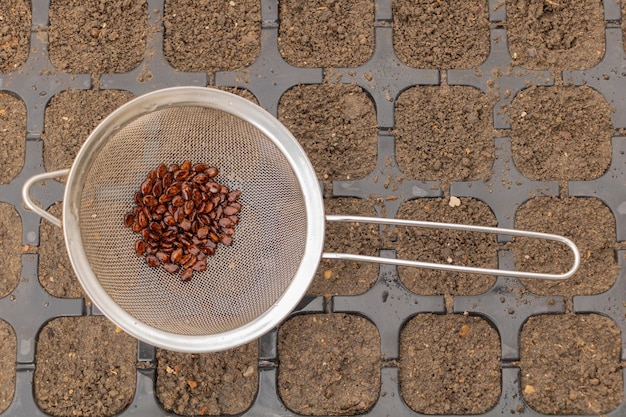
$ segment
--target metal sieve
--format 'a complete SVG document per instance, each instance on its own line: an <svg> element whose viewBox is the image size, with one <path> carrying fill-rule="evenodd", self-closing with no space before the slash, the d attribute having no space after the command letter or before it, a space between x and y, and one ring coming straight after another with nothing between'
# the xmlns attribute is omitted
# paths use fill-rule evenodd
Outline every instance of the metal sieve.
<svg viewBox="0 0 626 417"><path fill-rule="evenodd" d="M60 227L62 222L33 203L29 195L31 186L38 181L68 175L65 191L62 226L69 258L85 293L110 320L133 336L155 346L182 352L201 352L225 350L251 341L275 327L295 308L311 283L321 257L373 262L495 275L508 275L525 278L566 279L578 269L580 257L575 244L562 236L498 228L369 217L325 216L320 189L312 165L294 137L280 122L260 107L241 97L215 89L191 87L176 87L153 92L137 98L114 111L93 130L76 157L71 169L39 174L29 179L22 189L26 206ZM207 271L195 274L191 282L183 282L163 270L149 267L132 249L138 236L123 225L123 217L134 205L133 197L146 173L161 164L179 163L185 160L208 163L220 168L218 182L240 191L242 208L233 246L221 246L214 256L207 257ZM322 253L325 221L349 221L455 229L548 239L566 244L574 252L574 265L569 272L560 275L458 266L339 253Z"/></svg>

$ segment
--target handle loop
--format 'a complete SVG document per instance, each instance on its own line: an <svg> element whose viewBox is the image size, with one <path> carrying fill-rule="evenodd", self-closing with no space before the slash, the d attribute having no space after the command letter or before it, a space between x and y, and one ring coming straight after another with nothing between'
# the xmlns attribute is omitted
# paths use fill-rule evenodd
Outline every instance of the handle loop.
<svg viewBox="0 0 626 417"><path fill-rule="evenodd" d="M26 181L22 188L22 197L26 207L61 229L62 225L61 220L55 217L34 203L30 196L30 190L34 184L38 182L65 176L69 175L69 168L55 171L41 173L33 176Z"/></svg>

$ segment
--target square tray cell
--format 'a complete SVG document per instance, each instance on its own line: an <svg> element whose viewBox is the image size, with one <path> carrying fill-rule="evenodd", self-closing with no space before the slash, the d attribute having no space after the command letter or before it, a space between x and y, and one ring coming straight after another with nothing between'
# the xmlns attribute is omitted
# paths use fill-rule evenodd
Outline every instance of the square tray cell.
<svg viewBox="0 0 626 417"><path fill-rule="evenodd" d="M49 50L51 63L61 70L72 73L89 73L94 74L127 72L139 65L146 51L147 22L148 14L146 1L115 0L106 2L98 0L51 0L49 12L50 25L49 34Z"/></svg>
<svg viewBox="0 0 626 417"><path fill-rule="evenodd" d="M261 13L259 0L239 0L227 2L184 0L165 0L164 33L164 53L166 58L175 69L182 71L203 71L207 72L233 70L239 69L249 65L255 61L260 52Z"/></svg>
<svg viewBox="0 0 626 417"><path fill-rule="evenodd" d="M374 324L359 316L343 314L314 314L295 316L280 327L278 339L278 355L280 362L278 374L278 392L285 406L296 413L306 415L353 415L365 413L378 399L380 387L380 337Z"/></svg>
<svg viewBox="0 0 626 417"><path fill-rule="evenodd" d="M610 319L596 314L584 315L565 314L567 315L543 315L530 318L523 328L520 337L520 359L522 395L526 403L537 412L544 414L560 414L595 415L607 413L617 407L623 400L623 383L620 359L621 345L620 331Z"/></svg>
<svg viewBox="0 0 626 417"><path fill-rule="evenodd" d="M535 280L527 279L522 282L531 291L538 294L571 296L580 295L599 294L609 289L617 278L619 270L615 255L616 243L616 234L615 219L610 209L599 200L592 198L556 198L547 197L532 199L520 207L516 215L515 228L563 235L573 240L581 252L581 264L579 269L571 278L561 281ZM517 238L512 247L517 267L521 270L542 271L554 273L564 273L571 267L573 260L571 253L562 245L526 238Z"/></svg>
<svg viewBox="0 0 626 417"><path fill-rule="evenodd" d="M47 171L70 168L77 153L92 131L106 116L133 98L131 92L114 90L68 90L55 95L51 100L45 112L45 132L41 135L44 142L44 164Z"/></svg>
<svg viewBox="0 0 626 417"><path fill-rule="evenodd" d="M21 255L22 249L21 245L22 225L21 219L15 208L9 204L0 202L0 254L3 254L0 258L0 297L4 297L14 290L17 285L20 278L21 268Z"/></svg>
<svg viewBox="0 0 626 417"><path fill-rule="evenodd" d="M26 117L26 109L24 103L17 98L7 93L0 92L0 165L1 169L0 184L7 184L16 177L23 168L25 155Z"/></svg>
<svg viewBox="0 0 626 417"><path fill-rule="evenodd" d="M157 368L156 395L165 409L180 415L230 415L242 413L250 407L258 391L258 375L257 371L258 353L258 345L256 341L243 346L223 352L198 354L185 354L162 350L157 351L158 364Z"/></svg>
<svg viewBox="0 0 626 417"><path fill-rule="evenodd" d="M47 292L54 296L64 298L79 298L85 296L81 286L75 274L69 259L66 247L62 229L52 224L43 218L40 224L40 243L39 252L38 275L41 284ZM62 218L62 203L56 203L47 211L57 218Z"/></svg>
<svg viewBox="0 0 626 417"><path fill-rule="evenodd" d="M519 93L510 106L512 152L515 164L521 173L532 180L589 180L597 178L604 174L611 162L611 137L614 132L611 122L611 107L602 95L589 87L559 86L555 87L534 87Z"/></svg>
<svg viewBox="0 0 626 417"><path fill-rule="evenodd" d="M394 28L393 43L396 54L403 63L410 67L440 69L464 69L477 67L485 61L490 51L488 5L486 0L476 0L459 2L451 1L437 1L393 0L393 22Z"/></svg>
<svg viewBox="0 0 626 417"><path fill-rule="evenodd" d="M64 317L55 319L49 322L40 330L36 349L34 381L34 391L36 402L43 412L57 416L112 416L124 410L133 399L136 376L135 366L136 360L136 341L118 328L104 317Z"/></svg>
<svg viewBox="0 0 626 417"><path fill-rule="evenodd" d="M605 38L602 2L594 0L581 0L574 2L563 0L525 0L506 3L509 51L514 60L514 64L531 69L586 69L595 66L603 56L605 48Z"/></svg>
<svg viewBox="0 0 626 417"><path fill-rule="evenodd" d="M12 327L6 322L0 319L0 368L3 372L0 372L0 413L7 409L12 402L15 389L16 353L16 337Z"/></svg>
<svg viewBox="0 0 626 417"><path fill-rule="evenodd" d="M378 279L379 266L373 263L322 259L308 293L316 295L353 295L365 293ZM376 256L383 244L378 225L362 223L326 222L324 252L338 252ZM375 217L377 214L372 201L349 198L333 198L324 200L325 213Z"/></svg>
<svg viewBox="0 0 626 417"><path fill-rule="evenodd" d="M484 319L469 316L420 314L411 319L402 330L400 338L400 358L399 363L401 396L410 408L423 414L479 414L484 413L494 407L498 401L501 390L500 343L497 331Z"/></svg>
<svg viewBox="0 0 626 417"><path fill-rule="evenodd" d="M374 104L369 96L359 87L352 85L323 84L297 86L286 92L280 100L278 112L279 119L292 133L303 147L313 165L319 179L330 180L357 179L370 173L375 168L377 151L377 124Z"/></svg>
<svg viewBox="0 0 626 417"><path fill-rule="evenodd" d="M297 0L280 1L279 14L280 23L278 44L281 55L290 64L299 67L356 67L362 65L370 58L374 51L374 0L346 0L342 1L328 0L315 0L304 2Z"/></svg>
<svg viewBox="0 0 626 417"><path fill-rule="evenodd" d="M397 258L432 262L442 264L451 264L490 268L497 268L498 258L497 254L498 246L495 235L491 234L410 227L397 227L392 233L397 236L397 241L390 246L397 250ZM404 285L411 291L421 295L447 294L452 295L475 295L487 292L495 282L495 277L484 275L469 274L410 267L398 267L399 276ZM496 226L497 222L493 213L485 203L469 198L462 198L459 206L451 207L448 199L425 198L409 201L402 204L396 218L452 223L471 224L486 226Z"/></svg>
<svg viewBox="0 0 626 417"><path fill-rule="evenodd" d="M31 9L29 0L4 0L0 5L0 73L6 73L14 71L26 61L29 52L31 19Z"/></svg>
<svg viewBox="0 0 626 417"><path fill-rule="evenodd" d="M478 90L471 87L455 86L428 87L418 86L404 91L399 97L396 104L396 127L393 132L397 140L397 150L396 155L400 169L406 176L421 180L439 180L445 192L452 181L487 179L491 176L495 147L493 139L495 135L493 128L493 103L489 98Z"/></svg>

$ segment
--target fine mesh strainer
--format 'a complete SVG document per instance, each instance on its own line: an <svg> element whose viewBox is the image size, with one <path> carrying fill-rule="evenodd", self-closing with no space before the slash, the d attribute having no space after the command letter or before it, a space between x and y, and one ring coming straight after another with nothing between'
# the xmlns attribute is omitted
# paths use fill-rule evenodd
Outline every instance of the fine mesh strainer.
<svg viewBox="0 0 626 417"><path fill-rule="evenodd" d="M240 97L215 89L191 87L176 87L153 92L135 99L115 111L99 124L83 145L70 169L39 174L28 180L22 191L27 207L60 227L62 222L34 204L29 196L31 185L42 180L68 175L65 191L62 225L69 257L80 283L91 300L108 318L131 335L155 346L182 352L201 352L225 350L251 341L275 327L292 311L304 295L315 273L320 257L364 261L527 278L564 279L576 272L580 259L578 250L571 240L556 235L487 227L351 216L325 216L320 189L312 166L298 142L282 124L260 107ZM184 282L163 270L149 267L133 250L137 235L123 225L123 217L134 205L133 197L147 173L161 164L179 163L185 160L208 163L219 168L218 182L241 191L240 202L243 206L232 247L220 246L214 256L207 257L207 271L194 274L191 282ZM548 239L566 244L574 252L574 267L561 275L468 267L336 253L322 253L325 221L349 221L455 229Z"/></svg>

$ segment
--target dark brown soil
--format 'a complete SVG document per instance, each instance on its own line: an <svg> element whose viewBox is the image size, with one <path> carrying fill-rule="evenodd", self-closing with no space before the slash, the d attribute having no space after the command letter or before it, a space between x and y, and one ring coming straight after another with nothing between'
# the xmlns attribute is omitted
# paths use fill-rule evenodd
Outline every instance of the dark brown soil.
<svg viewBox="0 0 626 417"><path fill-rule="evenodd" d="M358 316L343 314L314 314L294 317L282 325L279 331L278 353L280 364L278 376L278 388L281 399L290 410L302 415L351 415L364 413L377 401L380 388L380 338L376 328L372 323Z"/></svg>
<svg viewBox="0 0 626 417"><path fill-rule="evenodd" d="M68 90L55 95L51 100L45 114L45 132L41 135L44 142L44 164L47 171L70 168L77 153L93 129L109 114L133 98L132 94L126 91L108 90Z"/></svg>
<svg viewBox="0 0 626 417"><path fill-rule="evenodd" d="M26 119L26 109L24 103L10 94L0 93L0 164L3 168L3 174L0 178L0 184L7 184L17 176L23 167L24 163L25 153Z"/></svg>
<svg viewBox="0 0 626 417"><path fill-rule="evenodd" d="M15 208L9 204L0 202L0 252L2 255L0 258L0 284L0 297L4 297L14 290L17 285L20 278L21 266L21 256L22 249L21 245L22 223L19 215Z"/></svg>
<svg viewBox="0 0 626 417"><path fill-rule="evenodd" d="M377 264L361 262L322 259L312 284L309 290L309 294L320 295L354 295L366 292L377 280L379 268ZM361 223L327 222L326 227L324 246L324 252L338 252L376 256L383 244L378 225ZM373 202L350 198L333 198L324 200L325 213L376 217L376 213Z"/></svg>
<svg viewBox="0 0 626 417"><path fill-rule="evenodd" d="M603 175L611 163L611 137L614 133L611 122L611 108L601 94L588 87L534 87L520 92L513 101L509 111L512 129L511 134L514 161L521 173L533 180L591 180Z"/></svg>
<svg viewBox="0 0 626 417"><path fill-rule="evenodd" d="M315 0L304 2L297 0L280 1L279 14L280 23L278 44L281 54L288 63L298 67L354 67L364 64L372 56L374 49L374 0L348 0L344 1L326 0Z"/></svg>
<svg viewBox="0 0 626 417"><path fill-rule="evenodd" d="M374 104L367 94L359 87L352 85L340 85L324 84L297 86L286 92L281 99L278 111L280 119L302 145L313 165L319 179L330 180L357 179L370 173L375 168L377 151L377 124Z"/></svg>
<svg viewBox="0 0 626 417"><path fill-rule="evenodd" d="M166 58L175 69L183 71L203 71L207 72L240 69L253 63L259 54L261 45L260 36L261 17L259 0L220 1L166 0L164 22L165 29L164 42L164 53Z"/></svg>
<svg viewBox="0 0 626 417"><path fill-rule="evenodd" d="M524 285L533 292L540 294L572 296L586 294L599 294L609 289L617 278L619 268L615 257L616 241L615 219L610 209L599 200L592 198L555 198L546 197L531 199L518 210L515 222L515 228L563 235L571 239L578 247L581 253L581 265L578 271L569 279L562 281L532 280L523 280ZM519 238L512 246L516 264L521 270L542 271L557 273L564 273L572 266L573 256L565 246L526 238Z"/></svg>
<svg viewBox="0 0 626 417"><path fill-rule="evenodd" d="M399 97L396 104L396 128L392 131L397 140L397 160L400 168L407 177L423 180L439 180L445 192L451 182L484 179L491 177L494 157L493 104L490 99L478 90L471 87L455 86L451 87L443 85L439 87L413 87L403 92Z"/></svg>
<svg viewBox="0 0 626 417"><path fill-rule="evenodd" d="M449 69L462 69L478 67L485 61L490 52L488 5L486 0L476 0L460 2L446 1L425 1L393 0L394 49L399 59L408 66L418 68Z"/></svg>
<svg viewBox="0 0 626 417"><path fill-rule="evenodd" d="M594 0L581 0L574 2L562 0L527 0L507 3L507 21L509 49L515 64L531 69L584 69L594 67L604 55L605 43L604 20L602 3Z"/></svg>
<svg viewBox="0 0 626 417"><path fill-rule="evenodd" d="M417 260L437 263L492 268L497 268L497 246L496 235L438 229L399 227L391 233L397 235L397 241L391 245L397 252L397 257L403 259ZM451 295L472 295L484 293L495 284L495 278L491 276L468 274L409 267L398 267L400 279L409 290L422 295L446 294ZM424 198L402 204L397 217L403 219L422 220L451 223L472 224L486 226L495 226L497 222L493 213L484 202L463 197L459 206L451 207L449 199Z"/></svg>
<svg viewBox="0 0 626 417"><path fill-rule="evenodd" d="M39 278L40 282L46 291L54 296L64 298L77 298L85 296L83 291L72 267L68 256L62 229L57 227L46 220L41 220L40 233L39 262ZM57 218L62 218L62 203L57 203L51 207L48 211Z"/></svg>
<svg viewBox="0 0 626 417"><path fill-rule="evenodd" d="M409 321L402 331L400 341L400 384L402 399L415 411L426 414L480 414L486 412L495 406L501 393L500 346L498 332L483 319L469 316L420 314Z"/></svg>
<svg viewBox="0 0 626 417"><path fill-rule="evenodd" d="M28 55L30 43L31 9L29 0L4 0L0 5L0 72L5 73L14 71L26 61Z"/></svg>
<svg viewBox="0 0 626 417"><path fill-rule="evenodd" d="M89 73L97 75L104 73L117 73L129 71L138 66L143 58L146 48L147 24L147 4L145 0L115 0L111 1L99 0L51 0L49 12L50 25L49 34L49 50L51 63L61 70L72 73Z"/></svg>
<svg viewBox="0 0 626 417"><path fill-rule="evenodd" d="M527 404L537 412L545 414L604 414L616 408L623 401L623 386L622 369L620 361L621 343L620 331L609 318L597 315L568 315L543 315L530 318L523 328L521 335L520 365L522 377L521 381L523 397Z"/></svg>
<svg viewBox="0 0 626 417"><path fill-rule="evenodd" d="M133 399L135 385L136 341L118 328L104 317L65 317L52 320L42 328L38 338L36 353L36 368L33 388L38 406L46 413L57 416L111 416L124 410Z"/></svg>
<svg viewBox="0 0 626 417"><path fill-rule="evenodd" d="M242 413L252 405L258 388L258 350L257 341L244 346L223 352L204 354L185 354L161 350L157 351L158 366L157 370L156 395L165 409L180 415L230 415Z"/></svg>
<svg viewBox="0 0 626 417"><path fill-rule="evenodd" d="M7 322L0 320L0 344L2 353L0 356L0 368L3 372L0 372L0 414L11 404L15 389L15 377L17 344L15 334L12 328Z"/></svg>

